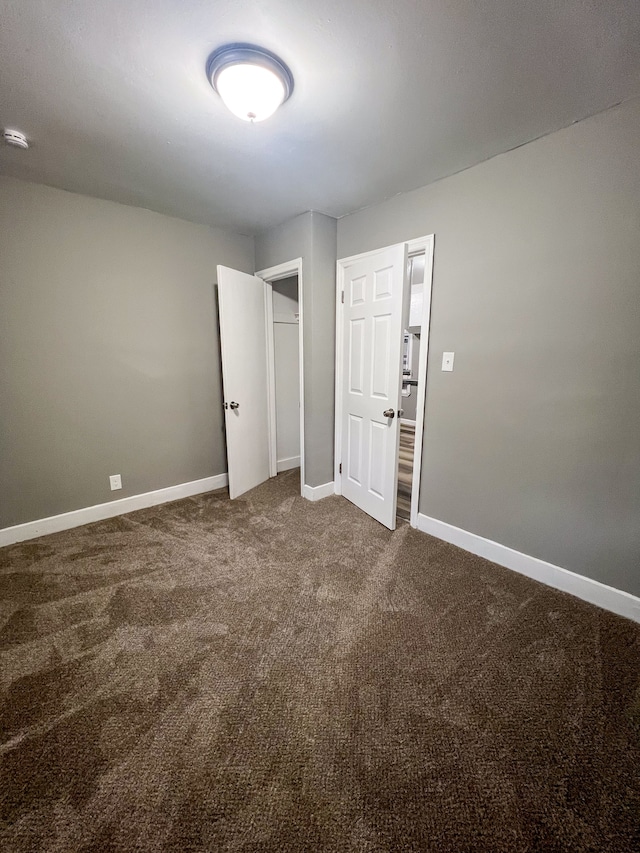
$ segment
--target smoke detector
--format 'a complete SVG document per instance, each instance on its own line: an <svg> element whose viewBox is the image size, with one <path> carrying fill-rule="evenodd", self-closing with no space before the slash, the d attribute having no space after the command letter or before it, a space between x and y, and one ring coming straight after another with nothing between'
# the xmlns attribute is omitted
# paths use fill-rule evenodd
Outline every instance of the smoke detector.
<svg viewBox="0 0 640 853"><path fill-rule="evenodd" d="M5 143L14 147L25 149L29 149L29 143L25 135L20 131L13 129L5 128L3 131L3 138Z"/></svg>

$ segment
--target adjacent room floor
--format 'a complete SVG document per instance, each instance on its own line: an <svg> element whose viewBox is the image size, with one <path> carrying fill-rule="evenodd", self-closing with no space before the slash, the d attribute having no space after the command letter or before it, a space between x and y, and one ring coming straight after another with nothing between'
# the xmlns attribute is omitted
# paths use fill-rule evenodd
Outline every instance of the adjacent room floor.
<svg viewBox="0 0 640 853"><path fill-rule="evenodd" d="M415 424L401 422L400 426L398 472L397 501L397 507L396 514L399 519L410 520L415 441Z"/></svg>
<svg viewBox="0 0 640 853"><path fill-rule="evenodd" d="M9 851L364 851L368 852L629 851L640 849L640 627L403 526L392 534L338 496L311 504L297 495L299 471L290 471L232 503L223 491L147 510L0 550L0 651L1 655L0 848Z"/></svg>

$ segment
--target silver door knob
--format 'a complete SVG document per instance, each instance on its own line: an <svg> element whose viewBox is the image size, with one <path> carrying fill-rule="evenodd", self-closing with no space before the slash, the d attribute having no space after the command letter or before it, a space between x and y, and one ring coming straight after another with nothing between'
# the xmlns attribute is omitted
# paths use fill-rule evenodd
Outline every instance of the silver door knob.
<svg viewBox="0 0 640 853"><path fill-rule="evenodd" d="M231 410L237 410L239 407L239 403L235 402L232 401L229 405Z"/></svg>
<svg viewBox="0 0 640 853"><path fill-rule="evenodd" d="M395 417L395 413L393 409L391 408L389 409L388 409L383 412L383 416L389 418L393 418Z"/></svg>

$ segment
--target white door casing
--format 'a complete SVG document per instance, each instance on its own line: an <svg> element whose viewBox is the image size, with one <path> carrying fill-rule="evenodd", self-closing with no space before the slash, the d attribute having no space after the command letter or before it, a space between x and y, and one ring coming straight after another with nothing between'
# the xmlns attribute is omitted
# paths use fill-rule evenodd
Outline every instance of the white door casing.
<svg viewBox="0 0 640 853"><path fill-rule="evenodd" d="M397 470L401 389L403 316L408 305L406 297L407 244L400 244L358 258L339 262L340 285L344 294L342 309L341 372L338 384L340 398L338 402L339 424L342 470L340 480L341 494L392 531L396 524ZM393 410L393 418L384 414Z"/></svg>
<svg viewBox="0 0 640 853"><path fill-rule="evenodd" d="M230 498L236 498L269 478L269 431L265 283L261 278L218 265L217 270L221 348L229 488Z"/></svg>

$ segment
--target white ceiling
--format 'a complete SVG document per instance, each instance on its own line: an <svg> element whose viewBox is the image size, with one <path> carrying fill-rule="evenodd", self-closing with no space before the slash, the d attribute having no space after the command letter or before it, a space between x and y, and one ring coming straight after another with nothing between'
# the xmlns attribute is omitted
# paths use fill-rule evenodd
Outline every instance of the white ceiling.
<svg viewBox="0 0 640 853"><path fill-rule="evenodd" d="M0 125L21 128L33 142L29 152L0 148L0 172L243 232L254 232L311 208L337 216L434 181L640 93L640 2L631 0L258 0L0 0ZM292 70L296 84L292 97L271 119L253 126L236 119L223 106L205 78L205 60L215 47L233 41L255 42L279 54Z"/></svg>

